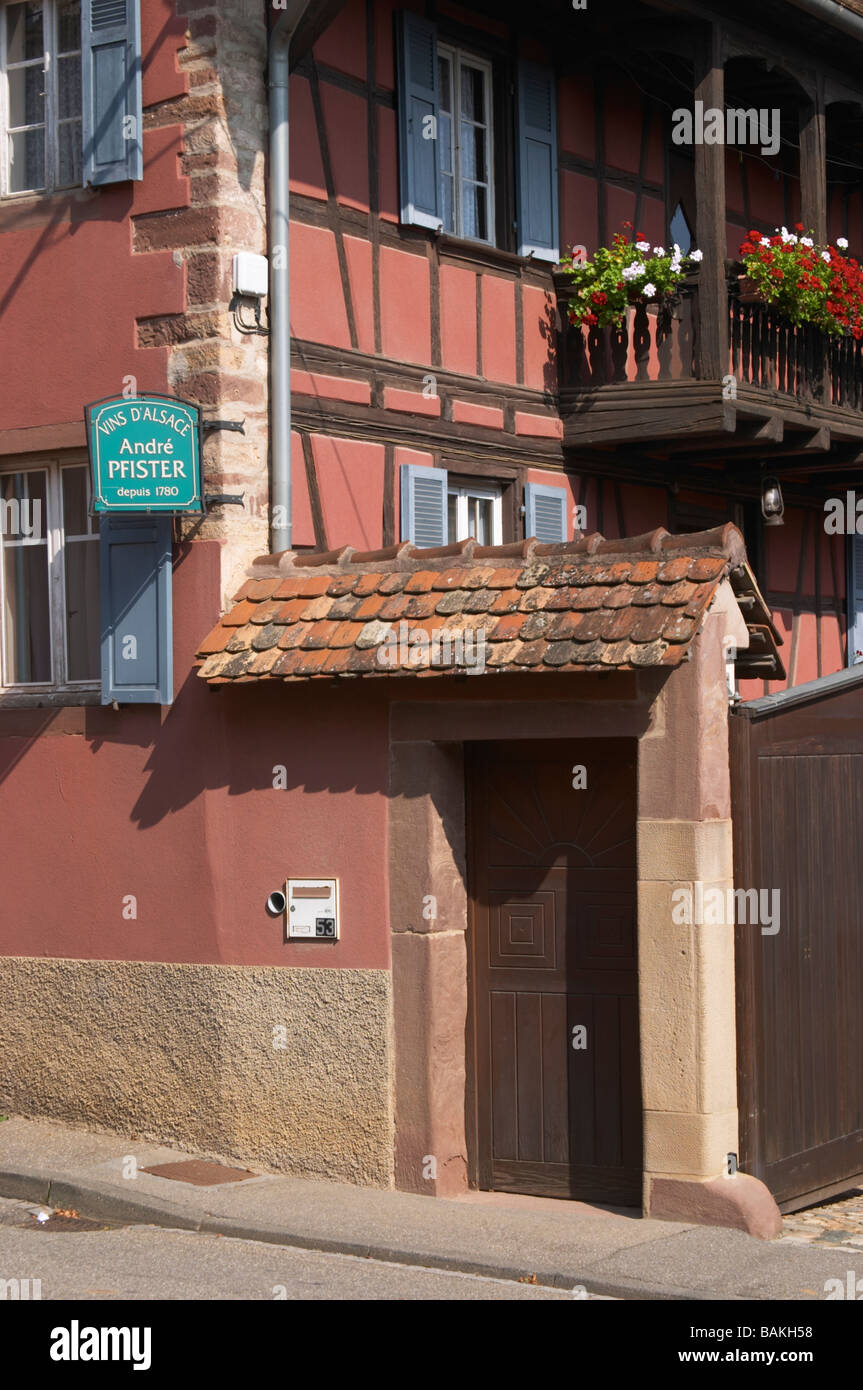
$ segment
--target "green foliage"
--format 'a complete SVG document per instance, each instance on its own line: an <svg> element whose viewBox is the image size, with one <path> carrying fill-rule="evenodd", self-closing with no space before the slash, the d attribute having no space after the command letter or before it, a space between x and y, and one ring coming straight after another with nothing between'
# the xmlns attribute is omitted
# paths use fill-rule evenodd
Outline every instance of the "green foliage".
<svg viewBox="0 0 863 1390"><path fill-rule="evenodd" d="M627 306L640 302L670 303L683 279L702 258L699 250L684 256L676 244L670 253L664 247L651 247L640 232L635 232L632 240L622 233L616 233L611 247L600 247L589 261L579 262L571 254L561 260L561 268L571 277L573 293L568 305L569 322L579 325L623 327ZM632 229L632 224L624 222L624 228Z"/></svg>

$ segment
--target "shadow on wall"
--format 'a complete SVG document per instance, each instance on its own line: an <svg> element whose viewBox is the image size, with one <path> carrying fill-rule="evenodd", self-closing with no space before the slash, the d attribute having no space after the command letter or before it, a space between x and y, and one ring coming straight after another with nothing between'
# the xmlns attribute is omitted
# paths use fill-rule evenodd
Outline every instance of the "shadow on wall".
<svg viewBox="0 0 863 1390"><path fill-rule="evenodd" d="M387 794L387 703L356 690L356 685L328 689L288 688L281 682L250 685L230 690L212 690L193 672L187 678L154 741L145 770L146 782L132 809L131 819L143 830L195 801L204 792L223 789L232 797L294 789L310 792L353 792L362 796Z"/></svg>
<svg viewBox="0 0 863 1390"><path fill-rule="evenodd" d="M553 295L546 294L544 313L538 317L538 327L540 335L547 344L547 358L543 366L544 387L547 392L556 393L560 387L558 363L561 345L561 334L563 326Z"/></svg>
<svg viewBox="0 0 863 1390"><path fill-rule="evenodd" d="M71 707L3 710L0 722L0 785L4 782L43 736L54 737L81 735L89 742L91 752L97 753L105 742L118 742L142 748L152 747L157 737L160 721L159 708L141 706L127 712L123 718L122 736L118 738L118 714L101 706Z"/></svg>
<svg viewBox="0 0 863 1390"><path fill-rule="evenodd" d="M257 92L249 93L244 83L223 82L222 92L224 113L224 125L236 163L237 182L246 193L251 191L257 160L265 156L267 120L261 125L257 115L258 109L266 106L268 95L265 76L268 62L267 6L249 3L240 7L240 26L229 14L219 18L221 31L232 30L231 39L233 49L241 41L243 50L253 48L254 58L248 61L249 73L260 74L260 86ZM263 201L260 209L262 220L266 217Z"/></svg>

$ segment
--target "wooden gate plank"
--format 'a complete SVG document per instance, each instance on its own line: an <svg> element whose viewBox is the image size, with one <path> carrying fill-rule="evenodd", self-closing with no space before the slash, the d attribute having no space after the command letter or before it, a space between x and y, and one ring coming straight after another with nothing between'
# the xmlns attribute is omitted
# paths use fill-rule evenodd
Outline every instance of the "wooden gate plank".
<svg viewBox="0 0 863 1390"><path fill-rule="evenodd" d="M863 822L863 701L859 684L837 684L829 677L811 698L802 700L792 690L787 700L755 701L734 710L730 722L736 886L780 890L780 932L764 935L758 926L738 924L736 934L739 1105L741 1118L741 1168L763 1179L786 1211L858 1182L863 1165L863 900L857 889Z"/></svg>

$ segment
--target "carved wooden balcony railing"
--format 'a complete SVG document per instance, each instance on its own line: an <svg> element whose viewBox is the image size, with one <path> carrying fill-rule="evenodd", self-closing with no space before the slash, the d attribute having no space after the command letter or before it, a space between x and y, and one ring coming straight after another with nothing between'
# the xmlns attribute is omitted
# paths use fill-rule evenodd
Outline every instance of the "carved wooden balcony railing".
<svg viewBox="0 0 863 1390"><path fill-rule="evenodd" d="M564 332L564 342L561 354L561 387L585 391L613 384L679 380L693 377L695 365L694 350L695 321L697 313L697 281L693 279L684 283L676 300L669 308L641 304L630 307L622 329L568 326Z"/></svg>
<svg viewBox="0 0 863 1390"><path fill-rule="evenodd" d="M782 319L766 304L742 300L735 287L729 297L730 327L730 371L738 383L783 394L804 402L812 402L858 411L863 410L863 345L851 337L829 337L811 325L795 326Z"/></svg>
<svg viewBox="0 0 863 1390"><path fill-rule="evenodd" d="M747 292L736 263L728 263L727 374L719 380L706 380L699 375L699 311L697 274L686 279L671 306L630 306L623 328L577 328L566 323L566 281L558 281L563 326L560 345L560 396L566 443L593 445L661 440L670 435L700 439L723 436L730 450L749 440L759 426L767 443L797 448L807 430L815 442L804 446L828 450L832 440L863 440L863 344L852 339L829 337L810 325L793 326Z"/></svg>

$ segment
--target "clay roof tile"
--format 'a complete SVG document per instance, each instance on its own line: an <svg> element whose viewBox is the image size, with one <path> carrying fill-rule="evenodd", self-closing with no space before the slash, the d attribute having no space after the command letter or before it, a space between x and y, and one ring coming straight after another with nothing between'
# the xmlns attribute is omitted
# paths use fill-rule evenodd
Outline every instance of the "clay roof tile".
<svg viewBox="0 0 863 1390"><path fill-rule="evenodd" d="M597 533L567 542L540 544L533 539L502 547L480 547L472 540L431 550L403 542L377 551L355 551L349 545L334 551L259 557L232 607L204 639L198 651L200 677L214 684L272 679L438 676L468 664L471 633L486 642L484 664L495 670L594 670L679 664L723 576L730 573L735 592L753 594L768 643L779 641L746 563L742 537L730 524L707 532L672 537L662 527L638 537L609 541ZM391 638L401 636L405 621L415 646L412 658ZM441 632L446 640L436 645L432 638Z"/></svg>

